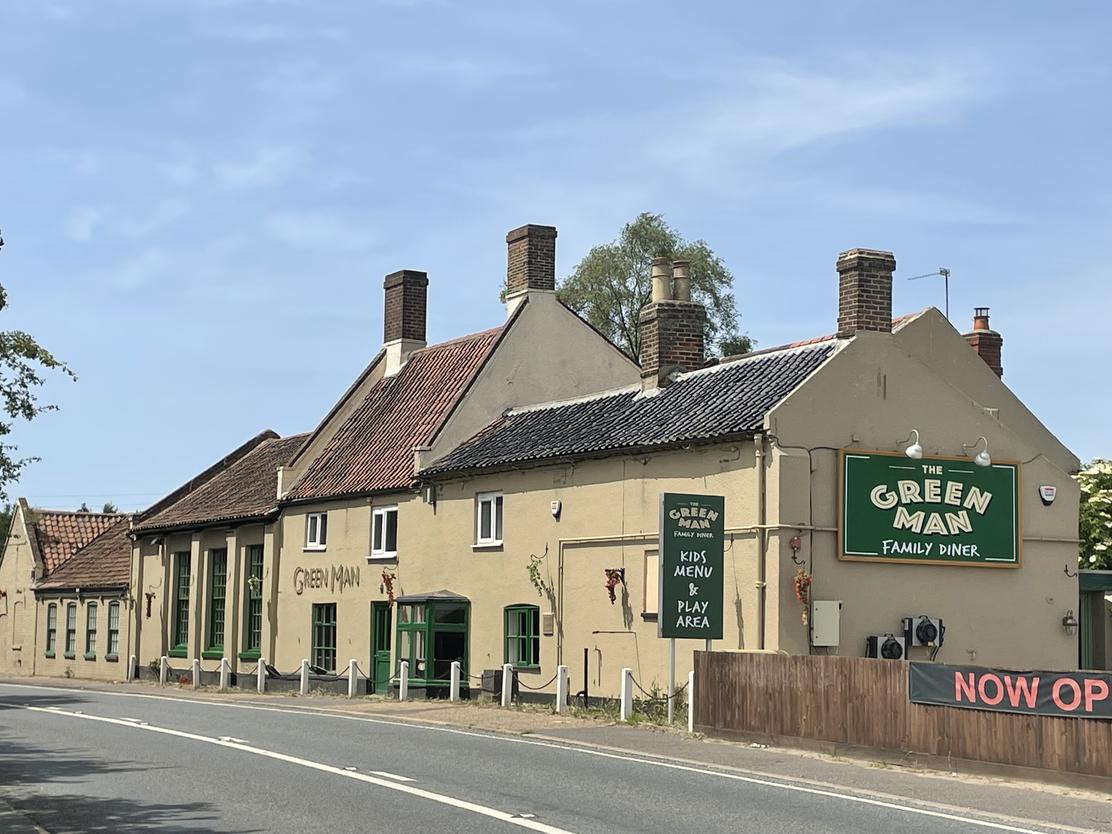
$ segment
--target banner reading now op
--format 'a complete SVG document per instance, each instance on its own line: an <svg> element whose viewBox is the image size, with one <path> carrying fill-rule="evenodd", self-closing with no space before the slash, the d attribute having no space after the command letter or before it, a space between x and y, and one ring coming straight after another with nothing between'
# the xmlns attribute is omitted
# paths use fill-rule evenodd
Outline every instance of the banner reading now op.
<svg viewBox="0 0 1112 834"><path fill-rule="evenodd" d="M724 496L662 493L660 507L659 561L660 569L658 621L658 637L712 640L723 638Z"/></svg>

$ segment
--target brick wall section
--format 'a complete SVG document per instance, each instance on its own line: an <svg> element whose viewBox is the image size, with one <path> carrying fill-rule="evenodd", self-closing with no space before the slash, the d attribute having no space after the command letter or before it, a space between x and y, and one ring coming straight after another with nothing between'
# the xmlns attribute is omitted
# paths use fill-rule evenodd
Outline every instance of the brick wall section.
<svg viewBox="0 0 1112 834"><path fill-rule="evenodd" d="M837 335L841 338L850 337L860 331L892 332L892 275L896 266L895 258L891 252L866 249L854 249L843 253L838 258L836 267L839 275L839 306Z"/></svg>
<svg viewBox="0 0 1112 834"><path fill-rule="evenodd" d="M387 275L384 282L385 299L384 304L384 343L404 339L424 342L426 338L426 310L428 278L425 272L410 270L402 270Z"/></svg>
<svg viewBox="0 0 1112 834"><path fill-rule="evenodd" d="M988 307L982 307L975 310L973 330L963 335L970 345L989 366L998 377L1002 377L1002 347L1003 339L1001 334L991 329L989 325Z"/></svg>
<svg viewBox="0 0 1112 834"><path fill-rule="evenodd" d="M639 319L641 347L642 380L650 387L667 385L669 373L695 370L702 366L705 360L704 331L706 312L703 306L696 302L684 302L669 300L652 303L642 309Z"/></svg>
<svg viewBox="0 0 1112 834"><path fill-rule="evenodd" d="M556 227L528 224L507 233L507 294L511 295L529 289L555 291L555 251L557 232Z"/></svg>

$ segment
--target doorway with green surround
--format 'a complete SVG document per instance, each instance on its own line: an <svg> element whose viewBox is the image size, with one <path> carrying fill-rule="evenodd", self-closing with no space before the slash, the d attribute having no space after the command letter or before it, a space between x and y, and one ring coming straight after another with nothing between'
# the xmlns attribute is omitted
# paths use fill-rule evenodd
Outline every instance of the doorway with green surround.
<svg viewBox="0 0 1112 834"><path fill-rule="evenodd" d="M394 668L395 676L400 672L400 663L404 660L409 662L408 682L411 697L447 698L449 694L451 666L455 660L461 663L462 697L469 697L467 684L470 613L470 600L450 591L442 590L426 594L406 595L397 599L397 651Z"/></svg>

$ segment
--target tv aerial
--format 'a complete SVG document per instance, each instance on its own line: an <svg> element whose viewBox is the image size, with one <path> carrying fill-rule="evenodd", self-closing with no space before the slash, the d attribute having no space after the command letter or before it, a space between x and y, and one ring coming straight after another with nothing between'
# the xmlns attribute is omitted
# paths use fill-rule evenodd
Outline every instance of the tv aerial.
<svg viewBox="0 0 1112 834"><path fill-rule="evenodd" d="M949 321L949 278L951 274L950 269L941 266L939 269L933 272L911 277L906 280L913 281L938 276L942 277L944 281L945 303L945 316Z"/></svg>

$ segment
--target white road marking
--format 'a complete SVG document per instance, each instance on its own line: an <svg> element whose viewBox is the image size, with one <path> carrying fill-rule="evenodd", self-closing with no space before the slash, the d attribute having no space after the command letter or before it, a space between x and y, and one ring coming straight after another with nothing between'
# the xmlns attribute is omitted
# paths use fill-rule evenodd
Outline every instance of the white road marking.
<svg viewBox="0 0 1112 834"><path fill-rule="evenodd" d="M247 744L249 740L234 737L230 736L221 736L218 741L225 742L230 742L240 744Z"/></svg>
<svg viewBox="0 0 1112 834"><path fill-rule="evenodd" d="M475 803L388 780L350 771L318 762L249 745L177 730L146 725L142 726L123 719L84 714L74 711L28 706L28 710L55 716L68 717L111 724L206 743L260 756L371 784L478 814L545 834L573 834L566 830Z"/></svg>
<svg viewBox="0 0 1112 834"><path fill-rule="evenodd" d="M0 687L34 689L91 695L183 702L198 705L331 718L471 737L495 742L528 745L549 748L563 752L617 760L709 776L891 809L919 815L951 820L989 829L1024 834L1046 834L1045 830L1032 829L1001 822L970 817L950 812L966 810L924 800L923 804L951 809L945 812L842 792L833 789L841 786L817 787L778 780L774 774L751 776L679 763L578 746L574 741L558 743L485 733L427 724L411 720L372 717L325 709L275 707L251 703L237 703L139 693L7 683L0 683ZM1106 834L1097 830L1040 821L1031 821L1047 829L1085 834ZM1007 819L1004 815L985 811L984 815ZM58 710L49 706L45 711Z"/></svg>
<svg viewBox="0 0 1112 834"><path fill-rule="evenodd" d="M417 780L411 778L399 775L384 771L376 771L378 770L369 772L382 777L392 779L401 782L413 782Z"/></svg>

